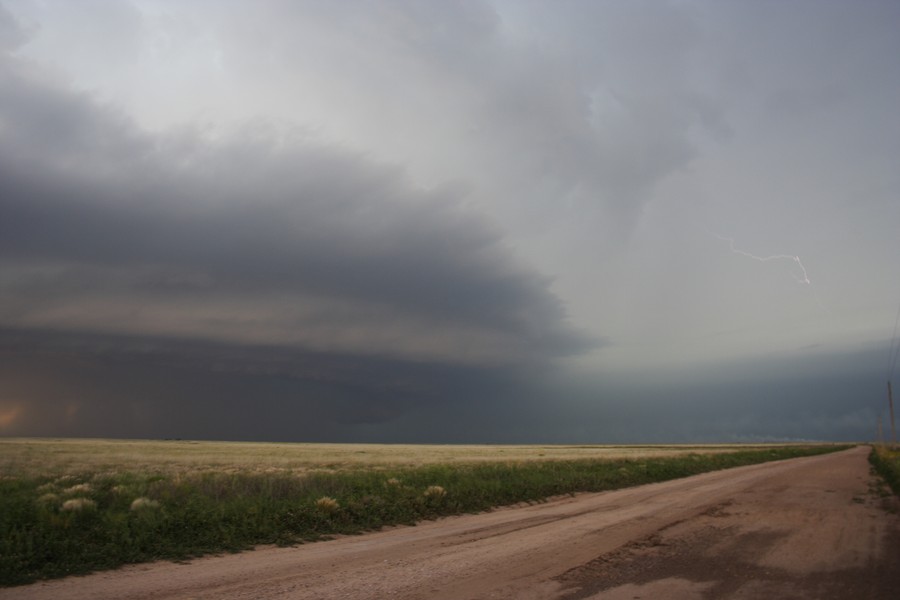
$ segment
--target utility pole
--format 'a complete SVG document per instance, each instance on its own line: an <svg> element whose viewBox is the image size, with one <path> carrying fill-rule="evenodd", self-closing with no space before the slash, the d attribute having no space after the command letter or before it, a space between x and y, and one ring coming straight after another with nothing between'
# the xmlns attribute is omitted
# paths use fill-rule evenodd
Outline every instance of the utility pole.
<svg viewBox="0 0 900 600"><path fill-rule="evenodd" d="M891 441L892 445L896 445L897 442L896 435L894 417L894 413L891 384L890 380L887 383L889 406L890 411L891 427Z"/></svg>

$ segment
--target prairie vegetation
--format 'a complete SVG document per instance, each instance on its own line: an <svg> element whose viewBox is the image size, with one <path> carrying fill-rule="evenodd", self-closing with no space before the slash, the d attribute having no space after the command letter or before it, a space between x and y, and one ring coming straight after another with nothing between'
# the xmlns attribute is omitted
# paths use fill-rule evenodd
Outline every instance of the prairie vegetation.
<svg viewBox="0 0 900 600"><path fill-rule="evenodd" d="M348 534L522 502L538 502L555 495L607 490L682 477L707 471L779 459L829 452L847 446L667 447L553 446L402 446L145 442L89 440L7 440L0 440L0 585L12 585L158 559L180 560L215 552L243 550L259 544L293 544L339 534Z"/></svg>
<svg viewBox="0 0 900 600"><path fill-rule="evenodd" d="M0 438L0 475L35 473L63 475L88 471L150 471L170 475L182 472L196 473L200 471L231 472L297 473L309 471L407 467L437 464L549 460L609 459L731 452L739 449L762 448L771 446L686 445L622 446L598 445L414 445L392 444L333 444L172 441L125 440Z"/></svg>
<svg viewBox="0 0 900 600"><path fill-rule="evenodd" d="M869 460L876 470L888 484L896 495L900 495L900 447L896 446L878 445L873 447Z"/></svg>

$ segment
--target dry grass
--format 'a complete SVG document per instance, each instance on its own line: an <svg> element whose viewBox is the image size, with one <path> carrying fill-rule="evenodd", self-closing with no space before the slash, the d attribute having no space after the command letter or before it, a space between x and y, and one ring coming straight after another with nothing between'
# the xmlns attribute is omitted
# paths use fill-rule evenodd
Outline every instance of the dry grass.
<svg viewBox="0 0 900 600"><path fill-rule="evenodd" d="M89 510L94 510L96 507L96 502L88 498L74 498L65 501L61 507L61 511L66 511L79 512Z"/></svg>
<svg viewBox="0 0 900 600"><path fill-rule="evenodd" d="M340 508L339 503L333 498L326 496L324 496L316 500L315 505L318 510L329 515L336 513Z"/></svg>
<svg viewBox="0 0 900 600"><path fill-rule="evenodd" d="M143 497L139 497L134 500L130 505L130 511L153 510L157 509L160 505L158 501L149 498Z"/></svg>
<svg viewBox="0 0 900 600"><path fill-rule="evenodd" d="M171 474L204 472L233 473L303 473L311 471L339 471L347 469L413 467L436 464L457 464L491 462L553 461L591 459L647 458L692 453L718 453L749 449L757 446L697 445L625 446L585 445L415 445L271 443L74 439L0 438L0 478L37 474L62 477L88 472L114 474L123 470Z"/></svg>
<svg viewBox="0 0 900 600"><path fill-rule="evenodd" d="M438 499L442 498L446 496L446 490L442 486L436 485L432 485L427 487L423 494L427 498Z"/></svg>

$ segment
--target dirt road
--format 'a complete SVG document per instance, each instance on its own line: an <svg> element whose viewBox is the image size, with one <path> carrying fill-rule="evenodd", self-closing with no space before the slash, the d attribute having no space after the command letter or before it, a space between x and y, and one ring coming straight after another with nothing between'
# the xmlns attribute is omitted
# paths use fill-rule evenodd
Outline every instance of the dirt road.
<svg viewBox="0 0 900 600"><path fill-rule="evenodd" d="M89 600L160 599L473 599L715 599L719 598L884 599L900 597L900 523L896 499L881 497L866 460L869 448L861 447L841 453L745 467L613 492L580 495L533 506L516 507L291 548L267 548L241 554L201 559L188 564L159 563L0 591L0 598Z"/></svg>

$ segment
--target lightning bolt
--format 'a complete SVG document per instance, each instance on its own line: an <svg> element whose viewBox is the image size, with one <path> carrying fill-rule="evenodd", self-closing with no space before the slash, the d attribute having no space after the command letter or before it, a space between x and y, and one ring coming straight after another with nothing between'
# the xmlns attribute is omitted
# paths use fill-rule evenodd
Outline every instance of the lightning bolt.
<svg viewBox="0 0 900 600"><path fill-rule="evenodd" d="M734 240L717 234L712 234L717 238L728 243L732 253L747 257L762 262L766 262L780 260L789 260L794 262L799 269L799 274L793 271L791 272L798 284L812 285L807 272L799 256L793 255L782 254L766 256L758 256L748 252L736 248Z"/></svg>

